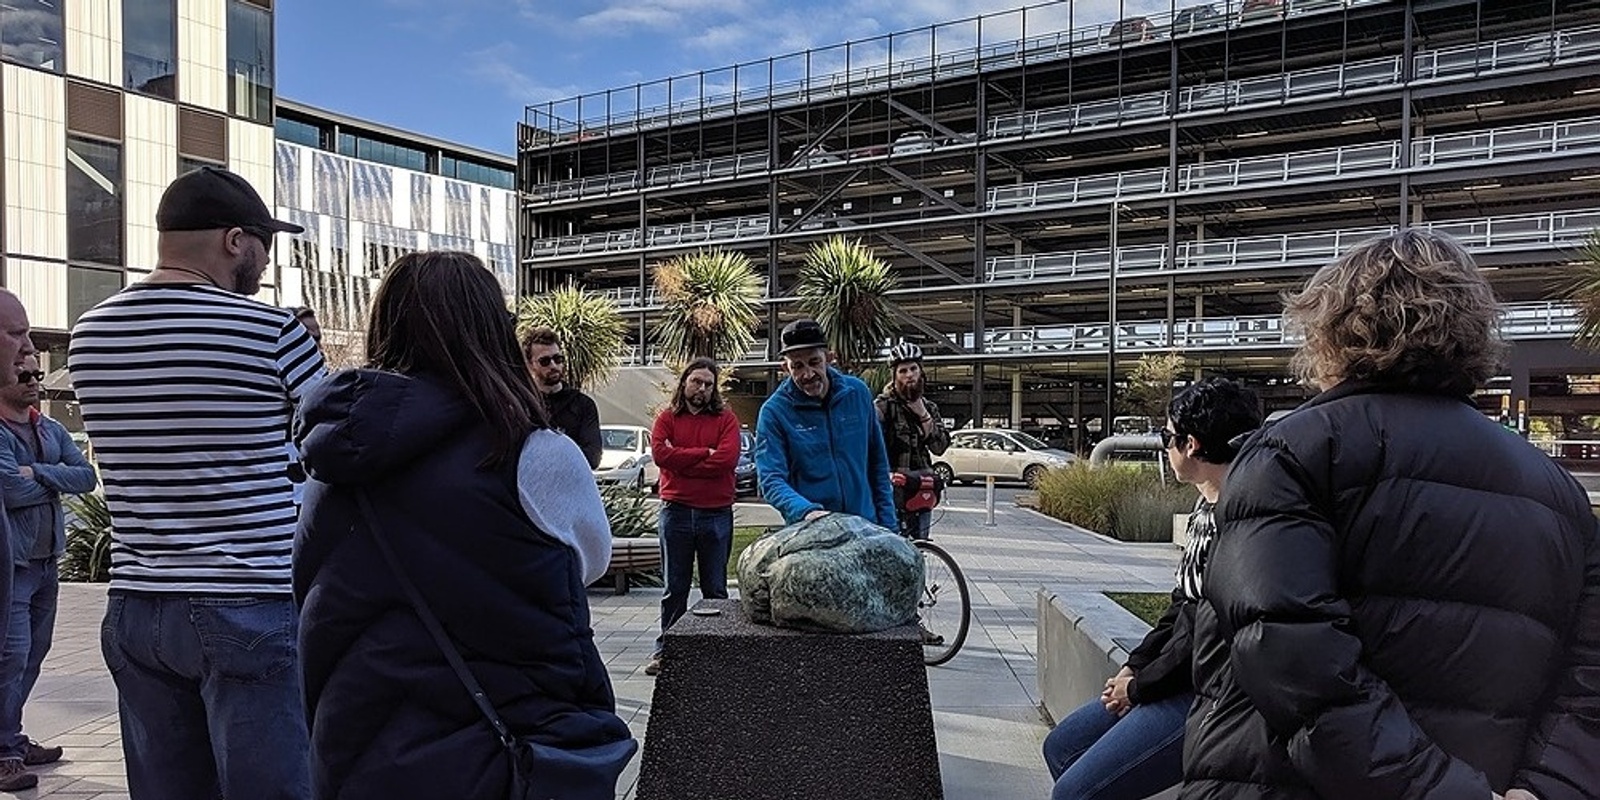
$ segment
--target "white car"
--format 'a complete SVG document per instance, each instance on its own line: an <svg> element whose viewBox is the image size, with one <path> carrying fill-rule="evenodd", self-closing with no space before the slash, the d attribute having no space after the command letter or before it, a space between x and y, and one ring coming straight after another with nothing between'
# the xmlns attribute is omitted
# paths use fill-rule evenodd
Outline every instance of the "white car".
<svg viewBox="0 0 1600 800"><path fill-rule="evenodd" d="M641 426L625 425L601 425L602 453L599 466L592 471L598 483L605 484L616 484L641 489L649 488L653 491L659 487L659 468L653 462L650 443L650 430Z"/></svg>
<svg viewBox="0 0 1600 800"><path fill-rule="evenodd" d="M1001 481L1023 481L1032 488L1047 469L1069 465L1077 459L1072 454L1049 446L1044 442L1028 434L1013 430L991 429L965 429L952 432L950 445L944 454L935 457L933 467L947 485L957 480L970 481L992 476Z"/></svg>

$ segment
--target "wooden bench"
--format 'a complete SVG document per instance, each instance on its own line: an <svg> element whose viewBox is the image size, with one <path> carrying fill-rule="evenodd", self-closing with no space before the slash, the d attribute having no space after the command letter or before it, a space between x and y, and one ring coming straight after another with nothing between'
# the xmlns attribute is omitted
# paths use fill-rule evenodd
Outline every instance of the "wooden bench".
<svg viewBox="0 0 1600 800"><path fill-rule="evenodd" d="M659 541L658 537L639 537L637 538L614 538L612 542L613 550L607 572L597 583L610 579L613 583L615 595L624 595L628 593L628 575L661 570L662 564Z"/></svg>

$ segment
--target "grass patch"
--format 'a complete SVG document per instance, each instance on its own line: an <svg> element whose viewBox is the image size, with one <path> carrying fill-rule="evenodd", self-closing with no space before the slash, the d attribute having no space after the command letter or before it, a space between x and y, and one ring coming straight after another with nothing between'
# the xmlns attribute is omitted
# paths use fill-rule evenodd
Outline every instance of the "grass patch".
<svg viewBox="0 0 1600 800"><path fill-rule="evenodd" d="M734 528L733 535L732 552L728 564L729 578L737 579L738 564L743 550L757 538L769 529L763 526L740 526Z"/></svg>
<svg viewBox="0 0 1600 800"><path fill-rule="evenodd" d="M1169 607L1171 595L1166 593L1105 592L1106 596L1130 611L1153 627Z"/></svg>

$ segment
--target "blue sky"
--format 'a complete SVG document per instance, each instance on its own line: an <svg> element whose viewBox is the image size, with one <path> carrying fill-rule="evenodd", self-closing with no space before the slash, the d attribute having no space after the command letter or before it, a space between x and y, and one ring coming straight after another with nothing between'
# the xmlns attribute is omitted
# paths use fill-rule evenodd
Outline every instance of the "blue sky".
<svg viewBox="0 0 1600 800"><path fill-rule="evenodd" d="M526 105L709 69L1019 7L1025 0L852 0L848 3L807 0L280 0L277 4L277 87L282 97L508 155L514 151L515 126ZM1169 8L1169 0L1078 0L1075 12L1076 25ZM1064 2L1039 13L1033 19L1066 12ZM999 33L991 25L984 40Z"/></svg>

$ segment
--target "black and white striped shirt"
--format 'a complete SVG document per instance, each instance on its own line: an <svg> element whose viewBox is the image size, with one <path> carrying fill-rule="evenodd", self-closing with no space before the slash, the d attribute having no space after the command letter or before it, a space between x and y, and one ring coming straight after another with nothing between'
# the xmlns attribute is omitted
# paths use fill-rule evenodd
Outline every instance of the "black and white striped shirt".
<svg viewBox="0 0 1600 800"><path fill-rule="evenodd" d="M112 589L137 592L280 595L290 593L291 550L296 520L285 446L295 404L312 381L324 372L323 360L311 336L288 312L211 286L182 284L135 284L84 314L72 332L68 361L74 388L99 465L113 524Z"/></svg>
<svg viewBox="0 0 1600 800"><path fill-rule="evenodd" d="M1186 599L1198 602L1202 596L1204 571L1218 533L1214 515L1215 505L1200 497L1190 515L1187 524L1188 540L1182 553L1177 571L1178 588Z"/></svg>

